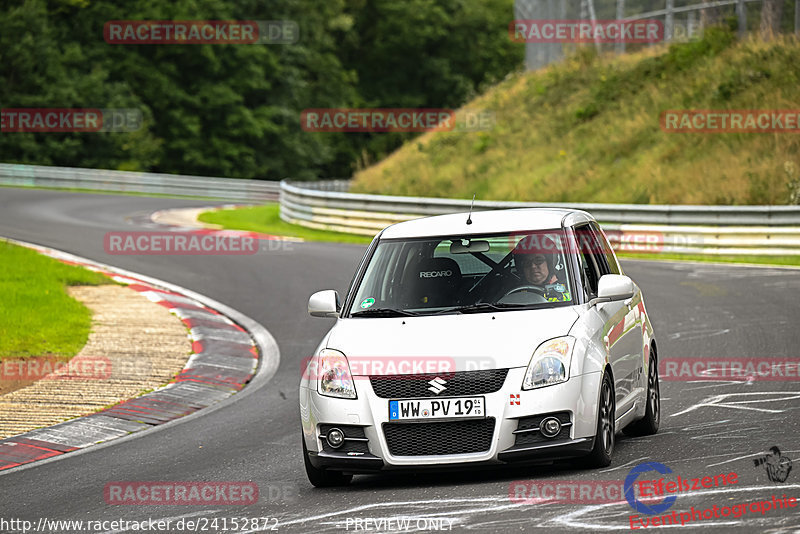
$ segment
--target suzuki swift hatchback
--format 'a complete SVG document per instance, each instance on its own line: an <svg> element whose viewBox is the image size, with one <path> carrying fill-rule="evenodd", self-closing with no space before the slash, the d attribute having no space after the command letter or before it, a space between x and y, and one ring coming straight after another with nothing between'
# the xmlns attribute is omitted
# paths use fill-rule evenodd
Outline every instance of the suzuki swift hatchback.
<svg viewBox="0 0 800 534"><path fill-rule="evenodd" d="M640 435L658 432L660 410L656 341L639 287L623 273L606 237L590 214L576 210L535 208L437 216L395 224L382 231L369 246L342 303L334 290L319 291L309 298L309 314L337 320L304 367L299 396L303 435L302 445L308 478L316 487L348 484L354 474L387 470L481 466L583 457L588 466L610 465L617 431Z"/></svg>

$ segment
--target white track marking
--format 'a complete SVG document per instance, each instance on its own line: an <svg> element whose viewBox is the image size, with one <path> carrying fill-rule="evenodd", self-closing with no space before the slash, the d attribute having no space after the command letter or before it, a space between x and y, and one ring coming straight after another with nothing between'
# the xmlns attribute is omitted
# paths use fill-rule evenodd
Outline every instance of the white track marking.
<svg viewBox="0 0 800 534"><path fill-rule="evenodd" d="M742 410L755 411L766 413L782 413L787 410L781 410L740 406L743 404L747 404L763 402L774 402L788 400L800 399L800 393L796 392L791 392L778 391L774 392L756 392L738 393L722 394L709 397L698 403L684 410L670 415L672 417L682 415L696 410L702 407L710 407L729 408ZM768 399L760 399L745 401L734 401L722 402L732 397L741 396L759 396L762 395L789 395L784 397Z"/></svg>
<svg viewBox="0 0 800 534"><path fill-rule="evenodd" d="M607 469L605 469L598 471L598 473L602 473L611 472L619 469L623 469L628 466L634 463L634 462L638 462L637 463L650 458L649 456L645 457L644 457L633 460L619 466Z"/></svg>
<svg viewBox="0 0 800 534"><path fill-rule="evenodd" d="M708 384L700 387L685 388L683 391L694 391L711 388L718 388L721 386L732 386L739 385L750 386L755 382L751 379L746 380L738 380L734 381L722 380L707 380L687 381L686 384L694 384L701 383Z"/></svg>
<svg viewBox="0 0 800 534"><path fill-rule="evenodd" d="M705 439L717 437L717 438L736 439L749 439L749 436L730 435L735 434L749 430L759 430L761 427L750 427L748 428L736 428L721 432L710 434L705 434L698 436L693 436L689 439Z"/></svg>
<svg viewBox="0 0 800 534"><path fill-rule="evenodd" d="M714 467L728 463L745 459L758 456L763 456L766 452L766 451L757 453L749 454L720 462L707 465L706 464L706 468ZM791 450L787 451L782 451L788 453L793 453L800 452L800 450Z"/></svg>
<svg viewBox="0 0 800 534"><path fill-rule="evenodd" d="M673 340L682 340L702 339L726 334L730 332L730 329L726 328L724 329L710 329L679 332L668 334L668 339Z"/></svg>
<svg viewBox="0 0 800 534"><path fill-rule="evenodd" d="M689 425L680 429L683 431L699 430L707 427L725 424L729 423L732 420L723 420L721 421L716 421L700 423Z"/></svg>

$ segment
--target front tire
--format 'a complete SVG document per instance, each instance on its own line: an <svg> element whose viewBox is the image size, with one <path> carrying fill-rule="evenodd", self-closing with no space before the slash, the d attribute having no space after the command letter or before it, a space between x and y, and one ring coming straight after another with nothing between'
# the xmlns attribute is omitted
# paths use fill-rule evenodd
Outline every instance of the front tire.
<svg viewBox="0 0 800 534"><path fill-rule="evenodd" d="M597 426L593 449L585 459L586 466L592 468L606 467L611 464L613 452L615 444L615 401L613 384L608 374L604 373L603 379L601 385L600 397L598 405L598 411Z"/></svg>
<svg viewBox="0 0 800 534"><path fill-rule="evenodd" d="M302 445L305 468L308 479L312 485L319 488L332 487L338 487L347 486L352 481L353 475L349 475L336 471L331 471L317 468L311 463L304 437Z"/></svg>
<svg viewBox="0 0 800 534"><path fill-rule="evenodd" d="M649 362L648 377L647 400L646 414L642 419L627 426L623 431L627 436L642 436L656 434L659 428L660 420L660 389L658 371L656 360L651 354Z"/></svg>

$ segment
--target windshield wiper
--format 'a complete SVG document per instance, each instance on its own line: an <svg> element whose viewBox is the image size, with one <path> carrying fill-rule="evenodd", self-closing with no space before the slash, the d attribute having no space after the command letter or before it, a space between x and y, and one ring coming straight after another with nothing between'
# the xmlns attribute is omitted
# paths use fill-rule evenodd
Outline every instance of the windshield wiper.
<svg viewBox="0 0 800 534"><path fill-rule="evenodd" d="M527 308L531 306L536 306L533 304L522 304L500 303L476 303L474 304L450 308L437 312L437 314L452 313L478 313L490 311L502 311Z"/></svg>
<svg viewBox="0 0 800 534"><path fill-rule="evenodd" d="M351 313L351 317L362 316L393 317L404 316L418 316L421 314L405 310L390 308L371 308Z"/></svg>

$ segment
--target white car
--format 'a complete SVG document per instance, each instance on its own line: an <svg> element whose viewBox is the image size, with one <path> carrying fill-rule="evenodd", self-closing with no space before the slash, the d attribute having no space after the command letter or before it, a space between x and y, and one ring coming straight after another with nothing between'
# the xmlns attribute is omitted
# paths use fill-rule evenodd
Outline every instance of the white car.
<svg viewBox="0 0 800 534"><path fill-rule="evenodd" d="M299 396L303 435L303 452L308 479L315 487L345 485L356 474L398 469L457 468L583 457L588 467L610 465L617 430L636 435L657 433L660 413L656 341L639 287L624 275L605 235L590 214L578 210L534 208L434 216L391 225L374 238L359 266L343 303L334 290L319 291L309 298L309 314L337 320L304 367Z"/></svg>

